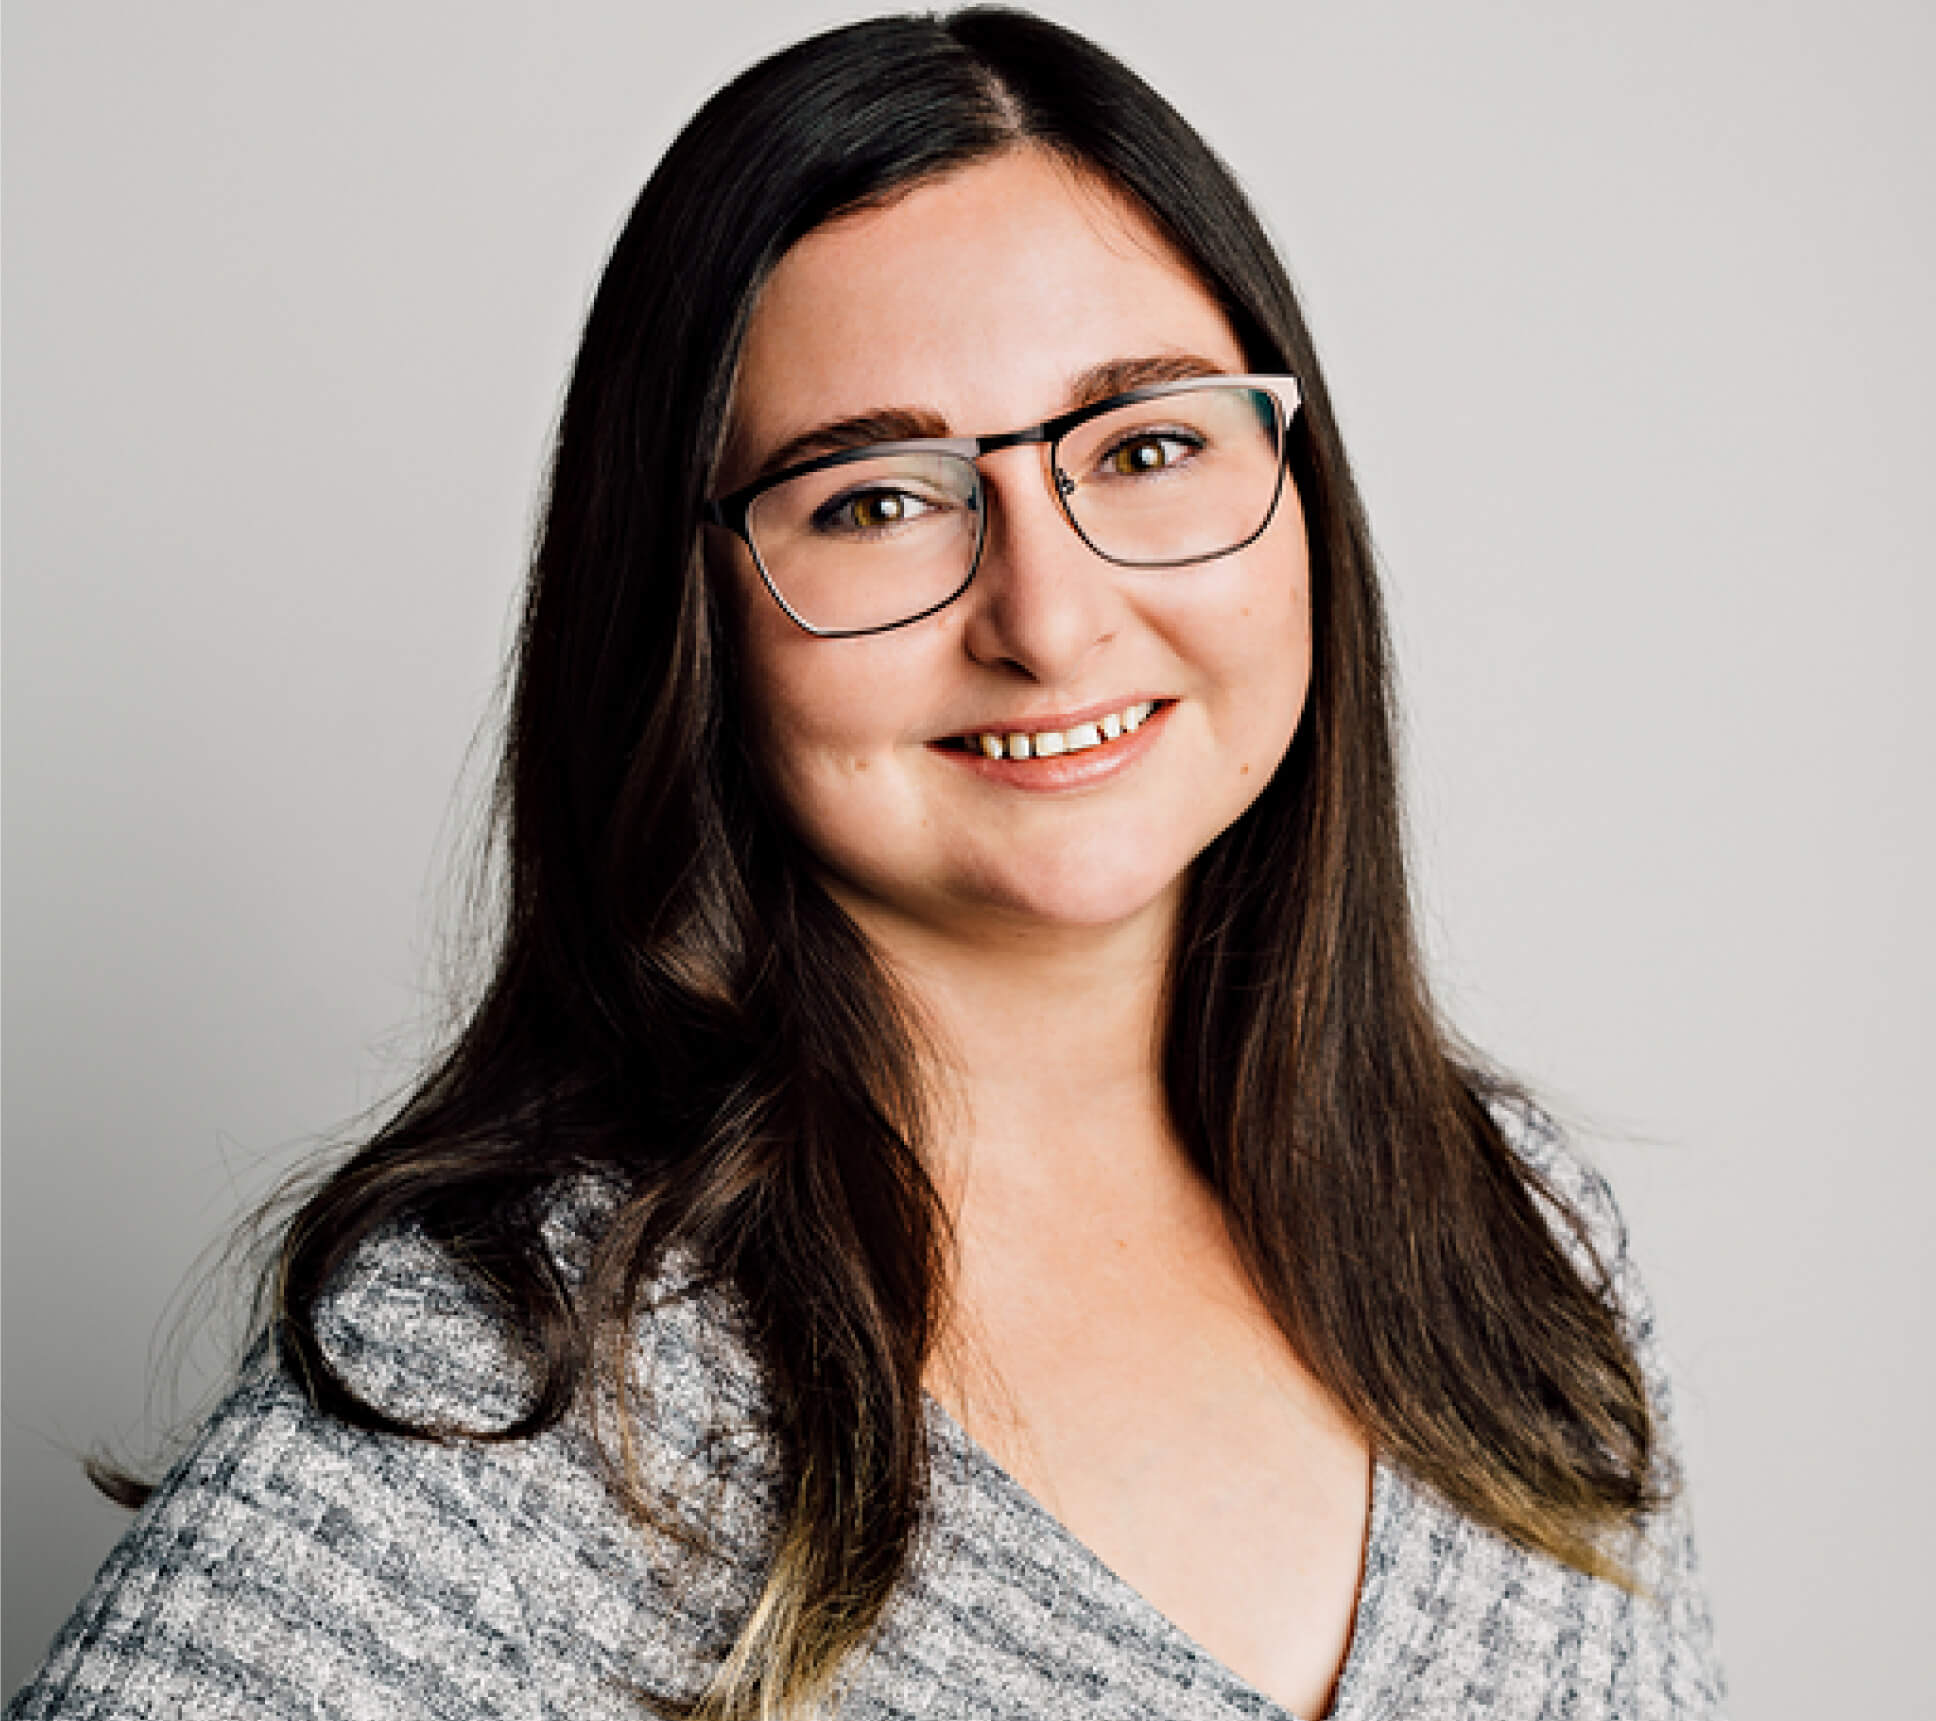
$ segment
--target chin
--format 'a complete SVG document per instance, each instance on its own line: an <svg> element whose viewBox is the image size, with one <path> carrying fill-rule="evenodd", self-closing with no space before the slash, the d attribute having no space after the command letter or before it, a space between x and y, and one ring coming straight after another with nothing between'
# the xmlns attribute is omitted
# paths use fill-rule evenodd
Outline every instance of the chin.
<svg viewBox="0 0 1936 1721"><path fill-rule="evenodd" d="M1171 913L1180 898L1187 863L1174 867L1151 866L1146 856L1141 865L1097 865L1070 868L1048 876L979 881L980 888L962 904L970 912L977 901L1004 920L1025 922L1040 929L1098 930L1131 922L1150 913Z"/></svg>

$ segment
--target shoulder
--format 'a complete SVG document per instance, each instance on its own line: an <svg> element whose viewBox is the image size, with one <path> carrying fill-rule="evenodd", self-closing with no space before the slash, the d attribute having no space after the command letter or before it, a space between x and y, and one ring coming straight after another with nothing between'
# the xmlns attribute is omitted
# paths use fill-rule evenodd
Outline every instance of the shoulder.
<svg viewBox="0 0 1936 1721"><path fill-rule="evenodd" d="M352 1392L383 1413L413 1426L489 1435L530 1409L538 1376L538 1357L479 1276L449 1253L421 1224L403 1220L375 1233L357 1249L316 1307L313 1324L322 1358ZM611 1352L626 1367L625 1395L636 1407L648 1386L659 1412L696 1411L699 1399L717 1414L755 1415L759 1404L758 1379L729 1295L706 1283L687 1256L675 1256L660 1264L643 1286L633 1320ZM538 1228L548 1263L569 1294L577 1295L605 1232L623 1203L623 1192L609 1181L585 1177L562 1182L544 1202Z"/></svg>
<svg viewBox="0 0 1936 1721"><path fill-rule="evenodd" d="M316 1716L356 1712L458 1714L455 1668L506 1663L525 1655L526 1625L518 1591L499 1557L502 1511L485 1503L491 1490L474 1456L449 1447L368 1435L320 1414L262 1346L122 1538L10 1716Z"/></svg>
<svg viewBox="0 0 1936 1721"><path fill-rule="evenodd" d="M1613 1550L1637 1583L1633 1591L1568 1570L1468 1524L1459 1529L1475 1574L1483 1567L1492 1577L1472 1580L1476 1590L1512 1595L1482 1615L1487 1633L1527 1631L1529 1645L1559 1628L1584 1652L1572 1677L1593 1673L1606 1687L1606 1714L1719 1716L1725 1693L1683 1485L1672 1371L1657 1334L1652 1301L1634 1257L1627 1221L1607 1178L1546 1110L1520 1092L1493 1091L1486 1105L1558 1241L1587 1282L1596 1288L1618 1318L1644 1384L1652 1422L1652 1478L1660 1504L1635 1522ZM1444 1509L1420 1507L1423 1523Z"/></svg>
<svg viewBox="0 0 1936 1721"><path fill-rule="evenodd" d="M1531 1189L1557 1239L1587 1283L1594 1286L1615 1313L1643 1382L1654 1425L1654 1482L1664 1498L1676 1495L1683 1484L1677 1417L1675 1371L1659 1331L1654 1302L1634 1250L1628 1223L1609 1181L1543 1108L1521 1093L1490 1095L1486 1102L1506 1142L1530 1176Z"/></svg>
<svg viewBox="0 0 1936 1721"><path fill-rule="evenodd" d="M769 1532L766 1460L751 1415L746 1361L717 1298L693 1293L670 1271L648 1286L648 1305L625 1340L629 1451L677 1528L706 1538L697 1558L643 1525L615 1484L617 1439L582 1406L531 1438L418 1437L371 1432L329 1415L265 1344L133 1524L9 1718L188 1714L263 1718L397 1714L470 1716L631 1713L624 1690L691 1690L755 1591ZM403 1421L448 1429L504 1427L531 1401L530 1355L485 1291L417 1226L394 1225L360 1247L316 1311L322 1356L371 1405ZM560 1271L577 1271L597 1230L598 1208L566 1197L545 1219Z"/></svg>
<svg viewBox="0 0 1936 1721"><path fill-rule="evenodd" d="M401 1221L374 1234L359 1246L314 1308L313 1325L323 1362L357 1398L392 1418L413 1425L487 1432L514 1422L529 1406L533 1385L532 1359L500 1316L483 1286L464 1272L419 1224Z"/></svg>
<svg viewBox="0 0 1936 1721"><path fill-rule="evenodd" d="M1496 1091L1486 1096L1487 1107L1525 1174L1534 1199L1577 1272L1606 1299L1618 1317L1646 1385L1649 1401L1663 1434L1672 1413L1674 1393L1668 1363L1660 1345L1653 1302L1634 1254L1628 1223L1611 1184L1547 1111L1521 1092ZM1664 1479L1677 1470L1670 1439L1661 1442L1659 1456Z"/></svg>
<svg viewBox="0 0 1936 1721"><path fill-rule="evenodd" d="M1542 1106L1517 1089L1494 1088L1484 1093L1484 1103L1507 1147L1512 1151L1545 1218L1576 1267L1590 1280L1618 1295L1620 1283L1630 1272L1630 1239L1626 1221L1609 1180Z"/></svg>

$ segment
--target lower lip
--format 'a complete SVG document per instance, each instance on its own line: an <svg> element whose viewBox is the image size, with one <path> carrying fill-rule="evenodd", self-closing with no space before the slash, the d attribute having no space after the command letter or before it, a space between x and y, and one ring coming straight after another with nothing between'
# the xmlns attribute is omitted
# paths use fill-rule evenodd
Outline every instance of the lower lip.
<svg viewBox="0 0 1936 1721"><path fill-rule="evenodd" d="M1163 702L1138 728L1100 746L1044 758L993 760L981 752L937 744L931 749L950 763L991 783L1031 792L1056 792L1088 787L1113 777L1149 752L1174 705L1174 701Z"/></svg>

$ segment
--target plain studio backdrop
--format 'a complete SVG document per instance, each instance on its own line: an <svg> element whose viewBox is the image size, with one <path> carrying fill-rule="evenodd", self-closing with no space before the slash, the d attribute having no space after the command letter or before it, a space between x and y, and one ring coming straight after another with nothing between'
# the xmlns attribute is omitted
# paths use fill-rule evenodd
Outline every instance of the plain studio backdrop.
<svg viewBox="0 0 1936 1721"><path fill-rule="evenodd" d="M1578 1126L1623 1198L1675 1358L1699 1532L1739 1716L1914 1711L1932 1596L1931 1121L1921 1087L1932 1043L1931 558L1934 11L1917 1L1649 0L1610 5L1051 3L1156 81L1238 169L1301 283L1362 477L1393 596L1421 908L1450 1015ZM735 0L695 8L613 0L339 0L328 6L36 0L6 14L5 1687L21 1681L125 1521L83 1482L75 1452L154 1440L151 1352L198 1257L281 1170L402 1084L432 1025L450 863L525 556L542 461L588 293L621 217L665 144L703 98L757 55L855 10Z"/></svg>

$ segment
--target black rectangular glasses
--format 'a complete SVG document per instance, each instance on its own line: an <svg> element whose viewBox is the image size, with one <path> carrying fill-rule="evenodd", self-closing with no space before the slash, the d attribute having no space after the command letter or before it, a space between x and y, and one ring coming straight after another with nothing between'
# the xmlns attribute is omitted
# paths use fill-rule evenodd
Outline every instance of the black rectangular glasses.
<svg viewBox="0 0 1936 1721"><path fill-rule="evenodd" d="M704 505L704 520L733 532L747 544L769 593L800 628L826 638L883 632L928 617L961 595L975 576L985 536L984 486L978 458L1013 446L1046 444L1056 493L1070 527L1104 561L1135 568L1178 568L1233 552L1258 538L1275 514L1284 481L1289 428L1302 399L1291 376L1213 376L1147 386L1065 413L1025 429L991 436L913 439L844 450L792 465Z"/></svg>

